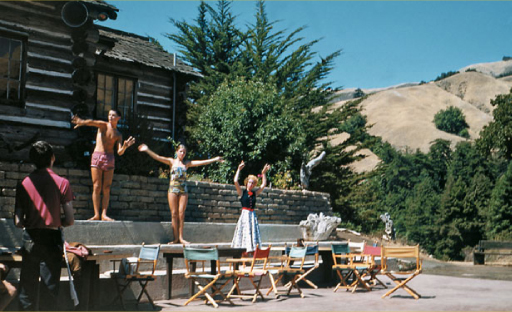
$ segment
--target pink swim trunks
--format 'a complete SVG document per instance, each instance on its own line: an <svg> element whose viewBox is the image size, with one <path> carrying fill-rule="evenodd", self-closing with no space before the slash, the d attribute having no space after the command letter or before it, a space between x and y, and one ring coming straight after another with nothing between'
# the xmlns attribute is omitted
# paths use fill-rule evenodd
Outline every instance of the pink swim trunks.
<svg viewBox="0 0 512 312"><path fill-rule="evenodd" d="M92 154L91 161L91 167L97 168L104 171L114 170L115 168L115 158L114 154L111 154L103 152L95 152Z"/></svg>

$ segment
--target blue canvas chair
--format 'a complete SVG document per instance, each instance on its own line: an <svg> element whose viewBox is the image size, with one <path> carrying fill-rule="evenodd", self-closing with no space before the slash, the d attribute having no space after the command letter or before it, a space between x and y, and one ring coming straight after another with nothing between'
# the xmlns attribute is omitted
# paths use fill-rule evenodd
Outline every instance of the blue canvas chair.
<svg viewBox="0 0 512 312"><path fill-rule="evenodd" d="M160 249L160 245L145 245L143 242L138 258L125 258L121 260L112 260L114 267L114 273L111 274L111 278L115 280L118 295L115 299L115 301L120 300L123 308L125 310L123 295L130 285L135 282L138 282L141 287L141 291L137 297L137 303L139 303L144 293L154 310L155 305L146 288L149 282L154 281L156 278L155 272L157 264ZM119 269L116 273L115 267L115 263L120 261Z"/></svg>
<svg viewBox="0 0 512 312"><path fill-rule="evenodd" d="M290 295L291 291L295 288L298 292L302 299L304 296L297 282L300 277L306 273L305 269L303 268L307 252L307 247L299 247L293 246L289 250L284 258L284 264L281 268L277 268L275 271L277 278L275 281L272 281L272 287L269 291L270 293L273 289L277 298L280 295ZM285 277L291 281L285 285L285 291L278 291L277 286L280 280Z"/></svg>
<svg viewBox="0 0 512 312"><path fill-rule="evenodd" d="M348 243L342 244L335 244L331 245L332 256L333 258L333 263L332 270L339 276L340 282L335 286L334 293L340 288L350 289L351 287L347 282L353 274L353 257L350 253L350 249Z"/></svg>

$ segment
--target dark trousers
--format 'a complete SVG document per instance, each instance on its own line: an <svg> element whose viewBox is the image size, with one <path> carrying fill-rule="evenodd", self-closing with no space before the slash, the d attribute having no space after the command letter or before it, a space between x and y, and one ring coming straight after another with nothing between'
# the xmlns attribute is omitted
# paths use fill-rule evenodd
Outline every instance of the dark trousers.
<svg viewBox="0 0 512 312"><path fill-rule="evenodd" d="M20 278L20 287L19 292L20 308L23 310L33 310L37 309L36 303L38 298L39 278L40 276L43 286L39 295L39 309L48 311L57 310L57 297L59 290L59 286L63 256L63 245L61 232L57 230L34 229L24 231L23 235L22 262Z"/></svg>

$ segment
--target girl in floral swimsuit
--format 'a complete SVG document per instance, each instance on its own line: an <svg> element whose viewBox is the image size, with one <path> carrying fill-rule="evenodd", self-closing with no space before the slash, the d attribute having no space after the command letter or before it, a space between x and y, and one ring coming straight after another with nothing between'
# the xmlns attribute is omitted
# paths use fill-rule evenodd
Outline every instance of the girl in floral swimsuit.
<svg viewBox="0 0 512 312"><path fill-rule="evenodd" d="M183 231L185 215L185 212L188 200L187 184L186 183L187 175L186 173L188 168L210 164L214 162L223 162L222 156L206 160L191 160L193 161L184 160L186 153L186 147L183 145L179 145L177 149L175 158L160 156L149 149L147 145L141 144L138 148L140 152L144 152L148 153L150 157L171 167L171 175L170 184L168 192L168 200L172 218L173 240L171 243L177 243L188 244L189 242L183 239Z"/></svg>
<svg viewBox="0 0 512 312"><path fill-rule="evenodd" d="M242 191L238 181L240 172L246 164L242 161L238 167L237 171L234 178L234 183L242 205L242 211L236 226L232 242L231 247L236 248L246 248L246 252L251 252L255 250L257 245L261 245L261 239L258 221L254 210L256 203L256 196L261 194L261 192L265 189L267 181L266 176L267 171L270 169L270 165L266 164L262 171L262 183L259 189L255 191L252 189L258 184L258 178L253 175L249 175L246 179L246 189Z"/></svg>

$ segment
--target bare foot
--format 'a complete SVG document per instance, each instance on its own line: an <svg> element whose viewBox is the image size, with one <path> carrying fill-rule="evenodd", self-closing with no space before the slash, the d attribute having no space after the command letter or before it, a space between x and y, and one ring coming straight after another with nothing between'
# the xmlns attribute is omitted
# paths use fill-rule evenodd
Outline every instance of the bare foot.
<svg viewBox="0 0 512 312"><path fill-rule="evenodd" d="M173 241L167 243L170 245L174 244L178 244L181 243L177 240Z"/></svg>
<svg viewBox="0 0 512 312"><path fill-rule="evenodd" d="M100 217L98 216L94 216L90 218L87 220L90 221L100 220Z"/></svg>
<svg viewBox="0 0 512 312"><path fill-rule="evenodd" d="M191 243L183 239L182 239L179 241L183 244L189 244Z"/></svg>
<svg viewBox="0 0 512 312"><path fill-rule="evenodd" d="M115 221L115 220L105 215L106 216L102 216L102 220L105 221Z"/></svg>

